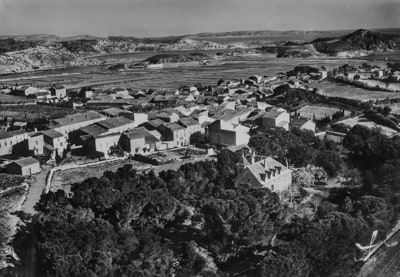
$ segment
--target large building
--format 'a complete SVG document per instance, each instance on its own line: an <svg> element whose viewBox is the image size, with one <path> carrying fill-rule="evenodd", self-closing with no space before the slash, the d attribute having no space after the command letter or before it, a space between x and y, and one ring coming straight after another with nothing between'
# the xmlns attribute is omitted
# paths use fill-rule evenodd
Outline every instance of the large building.
<svg viewBox="0 0 400 277"><path fill-rule="evenodd" d="M265 187L271 190L271 191L280 192L287 190L291 186L292 182L292 171L287 167L283 165L274 159L270 157L264 157L256 161L255 155L253 154L250 161L243 155L240 162L237 165L237 176L235 182L236 185L246 184L250 184L254 186L260 186Z"/></svg>
<svg viewBox="0 0 400 277"><path fill-rule="evenodd" d="M54 120L56 124L53 128L55 130L64 135L62 136L68 137L68 134L82 127L84 127L105 119L105 117L96 112L92 111L90 111L83 113L79 113L65 116L64 118L56 119Z"/></svg>
<svg viewBox="0 0 400 277"><path fill-rule="evenodd" d="M29 134L24 131L21 130L19 131L8 132L4 131L0 131L0 156L7 155L9 155L13 153L14 147L18 144L28 139L28 135Z"/></svg>
<svg viewBox="0 0 400 277"><path fill-rule="evenodd" d="M214 144L218 144L230 146L235 145L235 146L244 144L248 144L250 137L248 133L250 129L247 127L240 124L235 124L227 122L220 120L218 120L208 125L207 129L206 134L210 143Z"/></svg>
<svg viewBox="0 0 400 277"><path fill-rule="evenodd" d="M131 120L121 116L121 117L110 118L103 121L100 121L95 124L98 125L103 128L107 130L107 133L121 133L134 128L138 125L133 121Z"/></svg>

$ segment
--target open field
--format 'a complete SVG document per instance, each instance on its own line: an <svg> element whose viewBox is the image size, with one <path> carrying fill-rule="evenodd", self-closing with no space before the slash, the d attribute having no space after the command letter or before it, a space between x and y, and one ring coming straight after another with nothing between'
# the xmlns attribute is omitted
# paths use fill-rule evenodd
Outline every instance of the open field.
<svg viewBox="0 0 400 277"><path fill-rule="evenodd" d="M56 171L54 174L52 186L52 190L64 189L68 191L71 183L81 182L86 179L94 177L101 177L105 171L111 171L113 172L127 164L131 164L134 169L138 170L142 170L150 167L150 165L142 163L137 161L127 159L123 160L114 161L96 165L79 168L71 169L60 171Z"/></svg>
<svg viewBox="0 0 400 277"><path fill-rule="evenodd" d="M15 106L7 106L1 107L0 112L0 118L6 117L13 118L17 120L26 120L30 121L42 118L46 118L51 119L63 117L66 115L75 113L80 111L71 109L55 107L54 106L36 105L27 105L25 106L17 105Z"/></svg>
<svg viewBox="0 0 400 277"><path fill-rule="evenodd" d="M341 111L340 109L331 107L312 105L308 105L299 109L297 112L299 112L301 116L310 119L314 119L314 118L318 120L327 117L331 117L336 113ZM350 111L345 111L344 114L345 116L350 115Z"/></svg>
<svg viewBox="0 0 400 277"><path fill-rule="evenodd" d="M244 56L242 57L229 57L219 65L202 66L187 68L172 68L157 70L134 69L128 71L124 74L114 73L107 70L105 66L92 66L36 72L2 76L0 78L0 85L6 84L11 85L15 84L21 78L20 82L29 83L33 85L44 87L49 87L55 83L65 85L69 88L78 88L86 86L99 86L104 85L111 86L124 86L136 89L160 88L172 89L176 89L183 85L188 85L200 82L207 85L214 85L220 79L237 79L246 78L254 74L270 76L279 72L292 70L294 66L302 65L325 66L328 70L341 65L345 63L360 64L361 61L345 59L329 58L289 59L278 59L265 56ZM57 76L65 72L63 77ZM70 74L79 72L82 74ZM38 76L44 76L39 79ZM31 75L32 79L28 79Z"/></svg>
<svg viewBox="0 0 400 277"><path fill-rule="evenodd" d="M375 90L369 90L342 83L331 81L325 81L317 83L312 83L308 86L315 88L318 88L320 94L325 95L332 97L339 97L358 100L363 101L375 100L389 98L400 98L400 93L379 91Z"/></svg>

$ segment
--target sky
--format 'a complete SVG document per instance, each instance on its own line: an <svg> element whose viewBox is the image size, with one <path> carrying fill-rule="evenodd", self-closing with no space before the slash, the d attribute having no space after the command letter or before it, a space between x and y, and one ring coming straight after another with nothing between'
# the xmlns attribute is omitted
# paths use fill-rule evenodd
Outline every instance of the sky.
<svg viewBox="0 0 400 277"><path fill-rule="evenodd" d="M192 34L202 32L215 32L245 30L334 30L367 28L400 28L400 0L0 0L0 35L55 34L53 35L68 36L86 34L99 36L118 35L145 37Z"/></svg>

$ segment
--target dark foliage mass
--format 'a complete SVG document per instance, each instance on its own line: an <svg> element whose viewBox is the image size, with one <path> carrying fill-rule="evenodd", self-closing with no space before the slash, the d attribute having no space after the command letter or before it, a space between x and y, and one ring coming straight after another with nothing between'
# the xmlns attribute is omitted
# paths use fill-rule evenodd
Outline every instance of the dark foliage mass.
<svg viewBox="0 0 400 277"><path fill-rule="evenodd" d="M319 52L328 54L333 55L344 51L367 50L381 51L392 50L398 50L398 44L400 40L400 36L394 34L390 34L374 32L362 29L361 29L354 32L344 36L336 38L325 38L317 39L312 42L315 47Z"/></svg>
<svg viewBox="0 0 400 277"><path fill-rule="evenodd" d="M63 47L64 47L69 51L73 53L78 53L82 52L89 53L94 53L99 52L94 48L95 44L96 46L97 40L74 40L70 41L65 41L61 43Z"/></svg>
<svg viewBox="0 0 400 277"><path fill-rule="evenodd" d="M6 39L0 39L0 54L1 54L14 51L18 51L33 47L34 47L38 44L37 43L30 41L21 41L10 38Z"/></svg>
<svg viewBox="0 0 400 277"><path fill-rule="evenodd" d="M162 172L157 176L153 173L138 173L128 165L114 172L105 172L102 177L89 179L71 186L72 195L67 195L61 190L43 195L36 208L38 212L18 234L15 244L23 265L35 265L36 276L173 276L275 276L354 276L361 265L354 260L361 255L353 244L368 242L372 231L379 230L382 235L388 230L399 210L400 176L400 140L384 138L379 133L357 126L351 130L344 143L349 152L348 163L358 167L362 174L363 180L360 186L337 189L332 191L329 196L315 207L315 216L302 218L290 216L290 210L281 203L278 195L264 188L245 185L235 186L236 164L241 156L226 150L220 152L217 160L184 165L179 170ZM312 134L296 130L289 132L276 130L265 134L259 133L253 135L250 143L260 154L273 155L280 159L287 155L292 163L304 166L308 161L323 166L332 177L339 171L343 162L337 152L337 146L333 143L316 140Z"/></svg>

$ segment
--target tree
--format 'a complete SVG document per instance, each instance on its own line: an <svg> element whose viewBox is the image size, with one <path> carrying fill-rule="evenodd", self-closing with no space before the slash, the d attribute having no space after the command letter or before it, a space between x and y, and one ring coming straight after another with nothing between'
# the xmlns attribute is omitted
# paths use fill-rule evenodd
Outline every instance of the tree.
<svg viewBox="0 0 400 277"><path fill-rule="evenodd" d="M201 132L197 132L193 134L192 134L190 138L190 144L192 144L198 147L206 147L208 140L205 134L199 133Z"/></svg>
<svg viewBox="0 0 400 277"><path fill-rule="evenodd" d="M323 150L317 155L316 160L316 164L317 166L321 166L327 173L330 177L335 177L338 173L342 167L343 162L338 152L334 151L327 150Z"/></svg>

